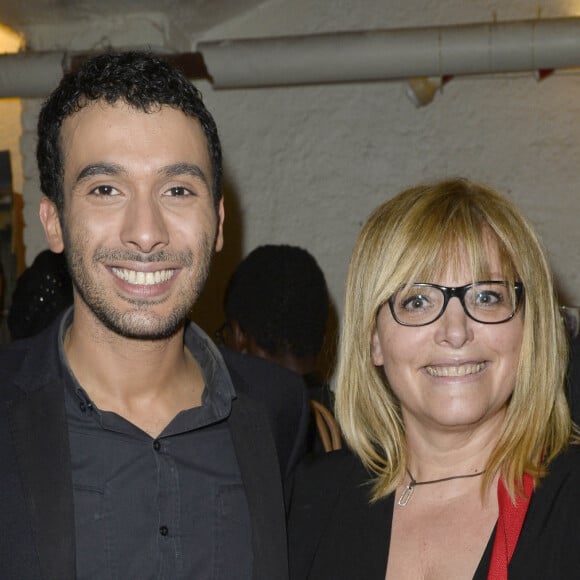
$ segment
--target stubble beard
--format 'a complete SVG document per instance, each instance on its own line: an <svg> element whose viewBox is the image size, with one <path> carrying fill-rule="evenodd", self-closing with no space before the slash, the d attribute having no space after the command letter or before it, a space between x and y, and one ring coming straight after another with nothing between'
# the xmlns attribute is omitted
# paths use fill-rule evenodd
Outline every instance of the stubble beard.
<svg viewBox="0 0 580 580"><path fill-rule="evenodd" d="M64 229L65 244L67 261L72 281L77 294L97 319L108 329L123 338L145 340L160 340L170 338L183 327L206 282L213 253L213 246L206 236L202 239L197 249L197 260L192 251L172 252L161 251L147 256L125 249L117 250L97 249L89 260L84 250L89 244L80 235L74 238ZM143 263L158 263L169 262L180 265L182 269L180 275L189 274L190 284L180 286L177 296L173 295L169 298L156 301L152 299L133 299L121 298L130 308L124 311L112 305L103 286L91 271L96 272L99 265L108 260L133 261ZM154 312L154 306L167 300L172 300L174 304L169 313L162 316Z"/></svg>

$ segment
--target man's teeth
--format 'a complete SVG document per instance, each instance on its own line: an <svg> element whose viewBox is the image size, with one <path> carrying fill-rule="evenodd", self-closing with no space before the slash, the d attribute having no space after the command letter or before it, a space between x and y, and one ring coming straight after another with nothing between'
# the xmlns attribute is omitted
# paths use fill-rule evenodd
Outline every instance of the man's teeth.
<svg viewBox="0 0 580 580"><path fill-rule="evenodd" d="M426 369L427 373L435 377L459 377L478 373L484 368L485 364L483 363L479 363L475 364L468 364L456 366L436 366L438 367L427 366Z"/></svg>
<svg viewBox="0 0 580 580"><path fill-rule="evenodd" d="M148 286L165 282L171 278L174 274L175 270L160 270L153 272L146 272L117 268L112 268L113 273L122 280L131 284Z"/></svg>

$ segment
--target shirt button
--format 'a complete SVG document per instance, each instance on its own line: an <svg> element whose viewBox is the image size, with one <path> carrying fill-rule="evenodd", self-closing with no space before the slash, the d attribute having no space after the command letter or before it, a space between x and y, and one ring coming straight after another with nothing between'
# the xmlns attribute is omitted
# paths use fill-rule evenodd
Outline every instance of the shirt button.
<svg viewBox="0 0 580 580"><path fill-rule="evenodd" d="M155 451L159 451L161 447L160 441L157 439L155 439L153 443L153 447Z"/></svg>
<svg viewBox="0 0 580 580"><path fill-rule="evenodd" d="M163 536L167 536L168 534L168 530L167 526L161 526L159 529L160 534Z"/></svg>
<svg viewBox="0 0 580 580"><path fill-rule="evenodd" d="M87 408L84 402L81 402L79 406L82 413L86 413Z"/></svg>

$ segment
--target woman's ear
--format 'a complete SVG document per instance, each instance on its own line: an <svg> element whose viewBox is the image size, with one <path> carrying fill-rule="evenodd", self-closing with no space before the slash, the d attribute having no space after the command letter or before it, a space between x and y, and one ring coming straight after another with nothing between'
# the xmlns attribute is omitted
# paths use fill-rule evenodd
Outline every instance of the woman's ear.
<svg viewBox="0 0 580 580"><path fill-rule="evenodd" d="M61 225L58 211L55 204L45 196L40 200L39 216L45 232L45 236L51 250L56 253L61 253L64 249L64 244Z"/></svg>
<svg viewBox="0 0 580 580"><path fill-rule="evenodd" d="M378 331L376 327L371 336L371 346L370 344L371 352L371 360L375 366L384 366L384 359Z"/></svg>

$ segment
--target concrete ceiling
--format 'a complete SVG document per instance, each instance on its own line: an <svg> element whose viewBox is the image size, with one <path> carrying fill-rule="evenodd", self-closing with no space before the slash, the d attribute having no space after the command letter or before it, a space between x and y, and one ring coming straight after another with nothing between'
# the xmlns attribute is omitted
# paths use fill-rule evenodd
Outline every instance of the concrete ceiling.
<svg viewBox="0 0 580 580"><path fill-rule="evenodd" d="M171 19L176 18L192 32L207 29L247 11L265 0L120 0L59 0L0 0L0 22L18 31L34 25L51 24L119 15L121 11L126 14L148 12L168 14ZM122 9L118 8L121 3Z"/></svg>

